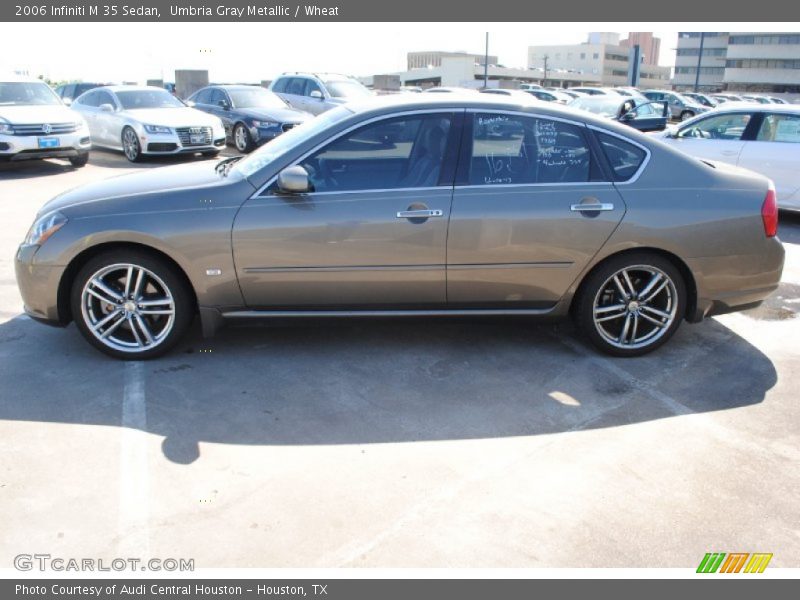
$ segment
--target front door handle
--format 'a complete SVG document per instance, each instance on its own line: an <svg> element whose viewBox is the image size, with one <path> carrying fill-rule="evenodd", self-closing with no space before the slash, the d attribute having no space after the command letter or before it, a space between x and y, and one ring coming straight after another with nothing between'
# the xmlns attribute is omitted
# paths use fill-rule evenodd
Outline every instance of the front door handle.
<svg viewBox="0 0 800 600"><path fill-rule="evenodd" d="M571 211L578 212L587 212L610 211L614 210L614 203L601 203L584 203L574 204L570 206Z"/></svg>
<svg viewBox="0 0 800 600"><path fill-rule="evenodd" d="M443 210L435 209L422 209L418 210L412 210L398 211L396 215L397 218L419 218L442 217L444 213L443 214Z"/></svg>

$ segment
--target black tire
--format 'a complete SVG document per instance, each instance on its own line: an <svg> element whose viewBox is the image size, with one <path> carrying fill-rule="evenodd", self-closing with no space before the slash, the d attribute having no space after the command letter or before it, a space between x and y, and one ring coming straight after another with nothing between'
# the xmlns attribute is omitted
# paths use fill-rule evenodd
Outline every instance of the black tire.
<svg viewBox="0 0 800 600"><path fill-rule="evenodd" d="M671 338L684 318L686 307L686 285L679 269L668 259L658 254L647 252L633 252L614 257L601 264L590 273L582 283L573 306L573 317L580 331L599 349L605 353L619 357L631 357L644 355L657 349ZM664 290L647 302L645 294L629 294L623 298L621 289L610 278L619 273L622 286L627 292L629 285L622 275L621 270L628 270L628 278L636 291L650 294L664 284ZM637 342L636 334L643 330L645 339L652 328L653 332L652 338ZM647 285L660 273L661 277L648 292ZM604 319L604 324L595 321L595 304L599 309L597 318ZM656 311L672 316L671 320L658 315ZM626 335L632 337L626 348ZM611 340L617 336L617 327L622 337ZM672 283L663 283L666 277ZM660 327L654 321L662 322Z"/></svg>
<svg viewBox="0 0 800 600"><path fill-rule="evenodd" d="M131 127L127 126L122 129L121 140L123 151L123 153L130 162L141 162L142 158L142 152L141 143L135 131Z"/></svg>
<svg viewBox="0 0 800 600"><path fill-rule="evenodd" d="M155 358L166 353L184 336L191 324L195 313L194 297L185 276L172 264L148 252L136 249L123 249L104 252L90 259L79 271L72 283L70 298L72 315L78 329L88 342L103 353L115 358L127 360L139 360ZM154 339L154 343L148 347L146 342L135 348L121 349L113 339L128 336L130 340L144 338L144 333L140 325L134 333L132 321L136 316L131 314L132 319L125 320L125 314L120 313L118 318L121 322L113 334L109 335L106 342L101 341L90 329L91 311L104 305L107 312L99 314L97 318L109 315L111 307L122 310L121 306L116 306L111 302L96 300L94 296L84 298L84 289L91 278L116 265L131 265L148 271L156 277L149 280L145 278L144 294L151 285L154 290L162 284L171 298L173 314L170 328L162 331L162 337ZM159 323L169 322L170 317L161 315L138 315L147 321L147 331L152 334L158 332ZM111 289L121 295L122 285ZM111 288L114 282L104 279L105 284ZM148 299L142 294L142 300Z"/></svg>
<svg viewBox="0 0 800 600"><path fill-rule="evenodd" d="M680 121L684 121L695 116L695 113L691 111L683 111L680 115Z"/></svg>
<svg viewBox="0 0 800 600"><path fill-rule="evenodd" d="M77 157L69 158L71 165L76 168L80 168L85 166L88 162L89 158L89 152L81 154L80 153Z"/></svg>
<svg viewBox="0 0 800 600"><path fill-rule="evenodd" d="M249 153L254 149L255 145L253 141L248 128L242 123L237 123L234 128L233 133L233 138L234 146L240 153Z"/></svg>

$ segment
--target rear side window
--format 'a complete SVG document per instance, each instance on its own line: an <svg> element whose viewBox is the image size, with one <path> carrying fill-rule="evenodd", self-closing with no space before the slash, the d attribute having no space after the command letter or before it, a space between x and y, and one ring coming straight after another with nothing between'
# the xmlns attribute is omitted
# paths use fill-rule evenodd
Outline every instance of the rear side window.
<svg viewBox="0 0 800 600"><path fill-rule="evenodd" d="M764 117L757 136L757 141L800 143L800 116L792 114L779 114L767 114Z"/></svg>
<svg viewBox="0 0 800 600"><path fill-rule="evenodd" d="M637 172L643 163L647 155L645 150L635 145L620 138L597 132L598 140L612 170L612 174L615 181L626 181L632 178Z"/></svg>
<svg viewBox="0 0 800 600"><path fill-rule="evenodd" d="M568 123L533 117L495 113L479 113L474 116L472 148L467 179L469 185L535 184L588 182L594 180L592 155L581 127Z"/></svg>

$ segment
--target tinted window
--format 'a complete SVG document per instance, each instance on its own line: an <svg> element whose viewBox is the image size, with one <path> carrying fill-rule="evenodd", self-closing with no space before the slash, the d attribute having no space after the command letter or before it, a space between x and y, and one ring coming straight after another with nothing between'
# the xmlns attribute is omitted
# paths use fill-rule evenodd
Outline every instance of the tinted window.
<svg viewBox="0 0 800 600"><path fill-rule="evenodd" d="M288 78L280 78L276 80L271 89L275 93L284 92L287 84Z"/></svg>
<svg viewBox="0 0 800 600"><path fill-rule="evenodd" d="M210 97L209 104L216 106L220 106L220 102L227 100L225 94L220 89L214 88L211 92Z"/></svg>
<svg viewBox="0 0 800 600"><path fill-rule="evenodd" d="M323 92L317 82L309 79L306 86L304 94L307 96L310 96L312 91L317 91L321 93Z"/></svg>
<svg viewBox="0 0 800 600"><path fill-rule="evenodd" d="M179 107L185 106L184 104L165 90L157 90L142 90L120 91L116 93L123 108L127 110L136 109Z"/></svg>
<svg viewBox="0 0 800 600"><path fill-rule="evenodd" d="M306 82L305 78L291 78L286 86L285 93L289 94L298 95L303 95Z"/></svg>
<svg viewBox="0 0 800 600"><path fill-rule="evenodd" d="M347 191L371 189L391 189L438 186L450 125L450 114L437 114L389 119L367 125L336 140L300 163L308 171L314 191Z"/></svg>
<svg viewBox="0 0 800 600"><path fill-rule="evenodd" d="M99 106L98 96L100 92L89 92L79 97L76 102L81 105L93 107Z"/></svg>
<svg viewBox="0 0 800 600"><path fill-rule="evenodd" d="M726 113L704 118L695 122L688 126L679 130L678 137L685 138L717 139L728 140L740 140L751 118L751 114L747 113Z"/></svg>
<svg viewBox="0 0 800 600"><path fill-rule="evenodd" d="M210 104L211 90L206 88L197 92L192 98L193 101L198 104Z"/></svg>
<svg viewBox="0 0 800 600"><path fill-rule="evenodd" d="M90 83L86 83L82 84L75 84L74 95L75 97L80 95L85 92L98 87L100 87L95 84Z"/></svg>
<svg viewBox="0 0 800 600"><path fill-rule="evenodd" d="M60 105L61 101L55 93L47 84L38 82L0 82L0 105Z"/></svg>
<svg viewBox="0 0 800 600"><path fill-rule="evenodd" d="M765 115L757 136L757 141L800 143L800 116L789 114L769 114Z"/></svg>
<svg viewBox="0 0 800 600"><path fill-rule="evenodd" d="M474 118L472 148L468 179L469 185L589 182L592 170L591 153L581 128L571 124L539 118L491 113L477 113Z"/></svg>
<svg viewBox="0 0 800 600"><path fill-rule="evenodd" d="M349 80L347 81L326 81L326 86L330 95L335 98L354 98L365 97L371 95L371 91L359 82L354 80Z"/></svg>
<svg viewBox="0 0 800 600"><path fill-rule="evenodd" d="M116 109L116 104L111 94L105 91L99 91L95 93L95 98L98 106L105 104L109 104Z"/></svg>
<svg viewBox="0 0 800 600"><path fill-rule="evenodd" d="M598 139L611 168L616 181L625 181L631 178L638 171L646 157L646 152L641 148L620 138L602 133L597 133Z"/></svg>

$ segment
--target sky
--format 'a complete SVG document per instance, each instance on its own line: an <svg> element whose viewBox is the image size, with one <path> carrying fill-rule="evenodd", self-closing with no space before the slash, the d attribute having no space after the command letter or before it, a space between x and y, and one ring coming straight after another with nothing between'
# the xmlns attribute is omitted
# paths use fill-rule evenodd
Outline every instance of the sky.
<svg viewBox="0 0 800 600"><path fill-rule="evenodd" d="M71 80L144 83L147 78L173 81L175 68L208 69L211 81L254 82L271 79L286 70L330 72L361 76L405 70L407 51L435 50L483 52L485 33L489 32L489 53L498 56L499 63L508 67L526 67L528 46L542 44L572 44L585 42L589 31L621 32L623 39L629 31L652 31L662 39L660 65L673 66L678 31L740 31L747 25L684 23L323 23L203 23L0 23L0 36L6 48L25 48L24 53L0 53L0 72L26 70L33 77L42 75L54 81ZM761 31L783 31L791 24L766 24L748 25ZM54 51L44 43L29 42L53 39Z"/></svg>

